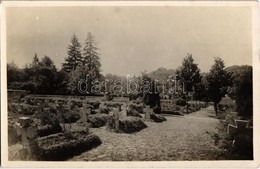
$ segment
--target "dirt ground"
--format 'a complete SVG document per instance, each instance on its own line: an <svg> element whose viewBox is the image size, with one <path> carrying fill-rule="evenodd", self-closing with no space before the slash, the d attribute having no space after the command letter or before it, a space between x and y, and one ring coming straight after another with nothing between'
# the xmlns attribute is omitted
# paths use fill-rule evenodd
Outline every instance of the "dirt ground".
<svg viewBox="0 0 260 169"><path fill-rule="evenodd" d="M102 144L96 148L82 154L74 157L68 160L75 161L141 161L184 160L218 160L220 151L214 144L214 142L210 134L216 130L215 128L219 122L218 120L214 118L214 114L213 107L209 107L185 116L166 116L167 121L162 123L146 122L148 128L133 134L126 134L112 133L107 131L105 127L94 129L90 129L101 138Z"/></svg>

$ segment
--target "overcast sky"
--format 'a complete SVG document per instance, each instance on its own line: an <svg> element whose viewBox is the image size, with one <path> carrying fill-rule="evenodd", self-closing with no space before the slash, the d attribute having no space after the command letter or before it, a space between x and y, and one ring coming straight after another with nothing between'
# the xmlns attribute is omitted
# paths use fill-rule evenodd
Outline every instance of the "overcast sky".
<svg viewBox="0 0 260 169"><path fill-rule="evenodd" d="M8 62L14 61L19 67L23 67L26 63L30 63L35 53L40 57L46 55L51 57L59 69L67 54L67 47L74 32L77 36L82 44L90 31L96 38L98 44L103 73L112 73L122 75L136 75L144 70L151 71L161 67L174 69L181 65L183 59L187 53L192 53L196 63L198 63L200 69L204 72L208 71L213 63L214 57L220 57L224 59L226 66L247 64L252 65L251 9L246 7L43 7L24 7L14 8L7 8L7 57Z"/></svg>

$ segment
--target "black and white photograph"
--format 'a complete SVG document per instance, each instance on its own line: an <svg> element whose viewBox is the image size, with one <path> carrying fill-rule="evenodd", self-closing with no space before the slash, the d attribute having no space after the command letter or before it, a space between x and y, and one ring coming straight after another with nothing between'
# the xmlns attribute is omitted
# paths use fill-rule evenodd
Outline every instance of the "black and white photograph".
<svg viewBox="0 0 260 169"><path fill-rule="evenodd" d="M2 66L1 78L5 77L6 81L1 84L2 114L2 130L7 132L2 138L6 144L1 156L9 162L140 162L212 161L216 162L235 161L255 162L257 151L256 130L255 105L253 91L257 92L254 87L254 57L259 58L255 51L255 30L254 10L258 3L253 1L244 5L201 5L177 5L170 2L145 4L129 2L112 4L108 1L102 4L90 2L85 5L46 5L42 4L17 5L12 2L4 4L4 21L2 27L3 37L1 62Z"/></svg>

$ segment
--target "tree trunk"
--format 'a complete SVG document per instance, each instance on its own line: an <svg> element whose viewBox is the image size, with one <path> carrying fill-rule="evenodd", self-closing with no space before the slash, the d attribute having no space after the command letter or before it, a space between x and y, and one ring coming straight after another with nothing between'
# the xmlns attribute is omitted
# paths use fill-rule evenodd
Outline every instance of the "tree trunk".
<svg viewBox="0 0 260 169"><path fill-rule="evenodd" d="M216 102L214 102L214 108L216 116L218 115L218 103Z"/></svg>

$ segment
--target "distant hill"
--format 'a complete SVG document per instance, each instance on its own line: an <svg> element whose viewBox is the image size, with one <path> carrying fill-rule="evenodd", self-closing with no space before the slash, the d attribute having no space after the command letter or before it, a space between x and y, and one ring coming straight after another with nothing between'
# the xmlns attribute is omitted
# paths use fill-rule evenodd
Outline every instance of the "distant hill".
<svg viewBox="0 0 260 169"><path fill-rule="evenodd" d="M148 74L152 79L165 80L167 80L170 75L173 76L175 76L175 70L171 69L167 69L162 67L160 68L159 68L156 70L149 73Z"/></svg>
<svg viewBox="0 0 260 169"><path fill-rule="evenodd" d="M239 65L234 65L232 66L226 67L225 70L230 73L242 71L243 70L252 68L252 66L247 65L237 66Z"/></svg>

